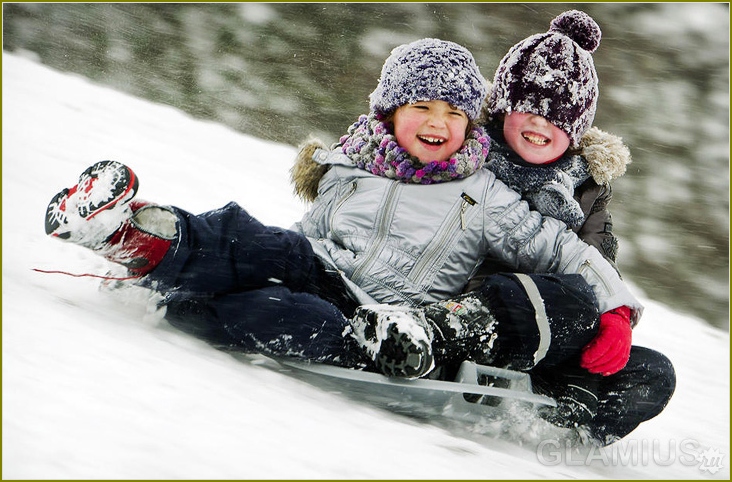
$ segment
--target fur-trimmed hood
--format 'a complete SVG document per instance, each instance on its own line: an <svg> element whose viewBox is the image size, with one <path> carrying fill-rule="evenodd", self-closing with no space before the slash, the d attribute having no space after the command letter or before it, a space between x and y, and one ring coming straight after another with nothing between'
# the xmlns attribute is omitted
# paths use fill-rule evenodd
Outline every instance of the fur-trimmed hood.
<svg viewBox="0 0 732 482"><path fill-rule="evenodd" d="M313 160L313 156L318 149L329 149L321 140L311 137L298 147L298 153L293 166L290 170L291 179L294 189L294 193L306 202L313 202L317 196L319 182L330 166L320 164Z"/></svg>
<svg viewBox="0 0 732 482"><path fill-rule="evenodd" d="M589 172L592 177L598 184L603 185L623 175L626 171L627 165L632 162L630 151L620 137L603 131L593 126L581 138L578 149L571 154L580 154L588 162Z"/></svg>
<svg viewBox="0 0 732 482"><path fill-rule="evenodd" d="M632 161L629 149L619 137L592 126L582 137L578 148L570 151L571 154L579 154L587 160L590 175L598 184L603 185L623 175L626 171L627 166ZM317 197L319 181L330 166L320 164L313 160L313 156L318 149L328 149L325 143L318 139L311 137L301 144L294 164L290 171L295 194L306 202L311 202Z"/></svg>

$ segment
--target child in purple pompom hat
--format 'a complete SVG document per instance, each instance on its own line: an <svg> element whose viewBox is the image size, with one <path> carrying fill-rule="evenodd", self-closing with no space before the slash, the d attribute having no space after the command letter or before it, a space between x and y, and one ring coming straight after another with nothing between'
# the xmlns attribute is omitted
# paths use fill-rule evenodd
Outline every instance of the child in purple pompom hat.
<svg viewBox="0 0 732 482"><path fill-rule="evenodd" d="M620 139L591 126L595 116L598 97L598 80L592 57L600 43L601 31L595 21L584 12L573 10L561 14L554 19L546 33L533 35L514 45L504 57L497 68L481 121L493 137L492 148L487 167L511 187L521 193L535 210L564 222L576 231L588 221L589 206L586 199L575 199L575 189L581 192L590 186L604 186L609 193L611 180L622 175L631 159L627 148ZM608 232L602 249L607 258L614 259L615 241Z"/></svg>
<svg viewBox="0 0 732 482"><path fill-rule="evenodd" d="M553 19L547 32L530 36L514 45L502 59L496 71L480 124L485 126L491 138L491 147L486 167L529 202L530 206L542 214L562 221L614 265L617 251L617 240L612 231L612 218L607 208L612 195L610 181L622 175L631 159L629 151L620 138L592 127L598 99L598 79L592 56L600 44L601 32L596 22L584 12L571 9ZM576 356L557 366L541 365L531 371L532 379L539 389L557 398L558 406L541 412L548 421L563 426L585 426L596 439L605 439L598 428L603 417L623 420L628 414L604 412L603 407L614 385L603 381L603 377L629 372L624 367L638 365L641 354L631 355L632 325L627 307L620 307L600 315L598 335ZM480 286L484 278L511 268L489 259L465 288L466 293ZM645 356L663 358L650 350ZM642 376L636 373L637 383L642 384ZM658 389L666 390L668 386L659 385Z"/></svg>

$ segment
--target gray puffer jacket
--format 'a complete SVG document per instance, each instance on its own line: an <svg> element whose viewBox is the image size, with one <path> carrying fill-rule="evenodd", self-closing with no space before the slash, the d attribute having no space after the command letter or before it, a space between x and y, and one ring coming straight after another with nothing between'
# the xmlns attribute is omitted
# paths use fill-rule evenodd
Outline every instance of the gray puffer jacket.
<svg viewBox="0 0 732 482"><path fill-rule="evenodd" d="M573 200L582 216L581 224L571 228L581 240L594 247L618 270L615 264L618 248L618 241L613 232L613 221L608 206L612 198L612 190L611 181L623 175L632 161L629 149L623 142L621 138L592 126L583 136L577 149L570 151L572 157L582 159L587 165L587 169L590 177L572 189ZM477 289L486 277L508 269L500 260L487 258L477 273L462 291L467 292ZM492 147L496 139L501 139L502 135L495 126L491 126ZM492 150L490 157L493 158L498 153ZM549 165L544 169L551 170L553 166ZM507 149L499 147L498 152ZM502 180L500 172L497 176ZM538 211L543 212L539 206Z"/></svg>
<svg viewBox="0 0 732 482"><path fill-rule="evenodd" d="M601 313L624 305L632 308L634 321L639 318L643 307L627 288L611 265L597 251L583 242L562 223L529 210L528 204L486 169L481 169L468 178L432 185L407 184L371 174L355 167L346 155L327 149L315 142L309 142L300 152L292 174L296 193L314 204L295 227L308 237L318 255L328 264L342 273L357 298L363 303L383 303L416 306L456 296L486 257L498 259L517 271L544 273L578 273L584 276L597 295Z"/></svg>

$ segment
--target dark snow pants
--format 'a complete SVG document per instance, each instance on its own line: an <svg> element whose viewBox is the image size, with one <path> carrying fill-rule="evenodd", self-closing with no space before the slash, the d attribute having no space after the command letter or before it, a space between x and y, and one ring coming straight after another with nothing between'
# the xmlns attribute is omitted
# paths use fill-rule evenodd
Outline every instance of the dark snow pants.
<svg viewBox="0 0 732 482"><path fill-rule="evenodd" d="M548 387L547 393L551 394L552 390L562 391L566 384L586 384L588 379L594 386L594 391L597 397L597 414L585 427L593 439L604 445L612 443L626 436L642 423L655 417L665 408L675 391L676 379L675 371L669 359L660 353L645 347L632 346L629 360L626 366L615 374L605 377L593 375L578 367L578 362L574 359L571 366L568 364L558 367L539 366L529 371L533 384ZM597 382L591 382L594 377Z"/></svg>
<svg viewBox="0 0 732 482"><path fill-rule="evenodd" d="M607 378L581 369L579 360L582 349L597 335L599 317L593 291L580 275L563 275L499 273L485 276L481 285L457 299L479 298L484 306L489 306L496 323L491 329L495 337L488 342L490 349L482 348L485 330L469 326L474 320L463 315L462 333L468 334L461 339L453 333L434 343L441 379L453 379L460 363L467 358L479 363L522 371L529 373L535 391L554 397L566 397L595 406L595 414L584 426L595 441L604 445L626 436L641 423L659 415L670 399L675 389L675 372L669 360L663 355L650 349L636 346L632 348L629 362L623 370ZM451 331L443 326L442 332Z"/></svg>
<svg viewBox="0 0 732 482"><path fill-rule="evenodd" d="M666 406L675 390L675 372L670 360L662 354L644 347L633 346L626 366L616 374L606 377L588 372L579 366L579 356L583 347L587 345L597 333L599 314L596 310L593 291L579 275L528 275L500 273L488 276L478 290L494 308L497 321L495 351L488 363L529 373L534 385L550 396L568 393L567 386L592 392L597 398L596 415L585 425L593 439L604 445L625 437L642 423L658 415ZM537 348L542 345L540 324L544 315L548 323L550 334L543 331L549 342L541 360L536 359ZM537 288L532 298L532 288Z"/></svg>
<svg viewBox="0 0 732 482"><path fill-rule="evenodd" d="M340 275L327 269L314 253L308 240L297 232L281 228L264 226L234 202L222 208L197 216L175 208L179 221L179 236L160 264L144 280L145 285L165 295L166 319L175 327L207 341L220 348L273 355L289 356L351 366L359 361L360 351L351 338L342 336L348 324L343 313L351 314L357 305L350 297Z"/></svg>
<svg viewBox="0 0 732 482"><path fill-rule="evenodd" d="M668 403L675 390L676 380L675 371L669 359L660 353L644 347L632 346L629 361L625 368L613 375L601 378L598 394L598 414L588 427L594 438L608 444L627 435L640 424L660 414Z"/></svg>
<svg viewBox="0 0 732 482"><path fill-rule="evenodd" d="M594 292L581 275L575 274L565 275L543 274L498 273L485 278L480 288L471 292L487 305L497 321L494 331L496 336L491 349L473 355L473 359L479 363L499 366L511 369L525 371L538 365L555 366L575 356L590 342L597 332L599 319Z"/></svg>

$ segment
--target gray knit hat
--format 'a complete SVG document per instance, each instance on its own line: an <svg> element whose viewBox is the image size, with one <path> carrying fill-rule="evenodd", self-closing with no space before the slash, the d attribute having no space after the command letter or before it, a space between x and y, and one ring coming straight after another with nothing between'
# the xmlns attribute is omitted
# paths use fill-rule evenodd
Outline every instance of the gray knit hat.
<svg viewBox="0 0 732 482"><path fill-rule="evenodd" d="M481 104L487 92L485 82L477 66L473 56L467 49L455 43L431 38L426 38L394 48L382 67L381 75L377 87L370 95L370 109L380 115L387 116L400 106L420 101L442 100L464 111L471 120L475 120L480 111Z"/></svg>
<svg viewBox="0 0 732 482"><path fill-rule="evenodd" d="M501 61L494 77L493 90L488 101L488 110L491 115L513 112L531 113L543 116L567 134L573 147L577 146L581 137L591 126L595 116L598 94L598 80L591 54L598 48L602 33L596 22L584 12L572 10L563 13L553 19L548 32L531 36L513 46Z"/></svg>

